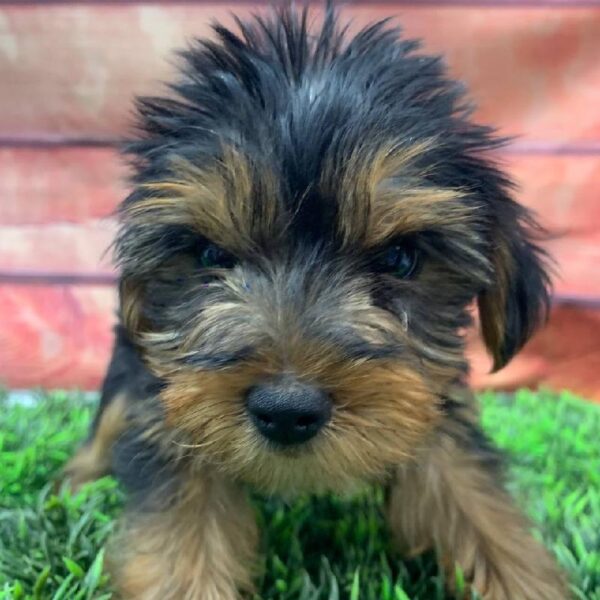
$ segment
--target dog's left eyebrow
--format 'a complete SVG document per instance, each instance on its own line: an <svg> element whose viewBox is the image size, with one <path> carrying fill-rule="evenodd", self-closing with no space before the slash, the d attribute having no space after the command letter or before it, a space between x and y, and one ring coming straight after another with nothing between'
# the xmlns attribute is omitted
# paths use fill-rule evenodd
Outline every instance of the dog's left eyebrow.
<svg viewBox="0 0 600 600"><path fill-rule="evenodd" d="M456 229L470 225L476 213L474 205L466 201L468 194L465 190L459 188L436 186L427 180L427 170L418 168L414 163L425 154L434 142L427 140L412 146L395 148L383 146L377 150L356 152L352 154L342 167L333 167L329 173L335 172L337 191L329 190L338 199L337 228L343 244L349 246L362 245L368 247L377 247L396 237L424 231ZM330 187L334 178L329 174L326 181Z"/></svg>
<svg viewBox="0 0 600 600"><path fill-rule="evenodd" d="M372 202L365 235L364 244L369 247L376 247L395 237L417 233L421 231L444 231L466 226L471 222L474 209L463 201L464 194L458 190L425 186L406 189L400 186L396 189L392 187L378 193Z"/></svg>

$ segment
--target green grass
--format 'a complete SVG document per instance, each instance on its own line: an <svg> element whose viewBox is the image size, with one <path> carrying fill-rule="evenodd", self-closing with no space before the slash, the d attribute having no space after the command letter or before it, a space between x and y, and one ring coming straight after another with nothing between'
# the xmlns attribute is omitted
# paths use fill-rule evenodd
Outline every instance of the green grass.
<svg viewBox="0 0 600 600"><path fill-rule="evenodd" d="M35 406L10 406L5 398L0 398L0 599L110 599L110 581L102 572L104 544L124 500L114 481L106 477L73 497L64 489L54 492L51 481L84 433L93 409L79 396L54 393L43 396L44 401ZM484 426L496 442L508 452L513 465L511 487L520 502L539 525L544 538L570 577L574 597L583 600L600 600L600 410L567 394L519 392L515 397L483 395ZM303 499L288 507L275 500L256 500L267 552L263 579L259 582L260 598L272 600L304 599L431 600L444 599L443 582L430 555L410 562L400 562L389 547L381 516L382 491L372 490L349 503L335 498Z"/></svg>

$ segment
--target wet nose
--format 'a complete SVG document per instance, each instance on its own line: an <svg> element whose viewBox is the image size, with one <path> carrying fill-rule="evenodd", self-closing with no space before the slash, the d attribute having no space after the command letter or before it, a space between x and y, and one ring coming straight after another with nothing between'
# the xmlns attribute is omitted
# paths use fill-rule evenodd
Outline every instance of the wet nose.
<svg viewBox="0 0 600 600"><path fill-rule="evenodd" d="M247 395L247 409L251 419L258 431L268 440L283 445L293 445L303 443L314 437L330 419L331 413L331 399L328 393L317 387L291 378L259 385L250 389Z"/></svg>

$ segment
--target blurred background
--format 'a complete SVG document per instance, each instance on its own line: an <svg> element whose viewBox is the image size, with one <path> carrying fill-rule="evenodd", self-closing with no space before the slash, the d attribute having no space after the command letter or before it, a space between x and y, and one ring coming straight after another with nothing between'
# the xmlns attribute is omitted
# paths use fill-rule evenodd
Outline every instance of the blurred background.
<svg viewBox="0 0 600 600"><path fill-rule="evenodd" d="M130 132L133 95L163 92L161 81L170 79L174 70L172 52L193 36L206 36L213 18L231 22L230 11L242 16L261 7L253 3L96 1L68 2L0 0L0 384L13 389L39 387L97 389L109 357L117 296L108 248L115 230L114 209L127 192L126 170L115 150L115 143ZM409 37L423 37L425 51L445 54L452 75L465 81L478 105L477 119L497 126L502 134L520 136L499 156L520 186L520 200L537 211L554 236L549 247L559 266L550 323L505 370L490 377L489 363L475 330L470 339L474 386L501 389L540 385L558 389L568 388L587 398L600 401L600 2L592 0L465 0L354 2L344 8L357 26L393 14Z"/></svg>

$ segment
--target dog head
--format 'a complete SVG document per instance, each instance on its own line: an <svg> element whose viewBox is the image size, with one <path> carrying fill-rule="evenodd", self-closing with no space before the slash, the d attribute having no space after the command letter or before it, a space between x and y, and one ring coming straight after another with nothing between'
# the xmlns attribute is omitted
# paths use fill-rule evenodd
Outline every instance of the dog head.
<svg viewBox="0 0 600 600"><path fill-rule="evenodd" d="M319 28L309 28L307 13L286 8L271 18L238 23L237 33L216 25L216 40L197 42L183 54L184 66L173 98L148 98L138 101L142 136L130 146L136 170L133 193L122 206L117 252L121 273L121 316L151 370L166 383L161 396L168 424L186 435L199 455L230 474L272 491L343 489L357 481L382 475L388 467L412 456L444 417L443 397L450 386L465 383L464 334L473 300L478 298L484 337L499 369L519 350L540 321L548 301L548 280L534 236L537 227L530 215L511 198L511 184L488 155L499 144L490 129L471 123L461 86L447 79L441 60L419 54L417 42L404 40L384 24L376 24L348 39L330 10Z"/></svg>

